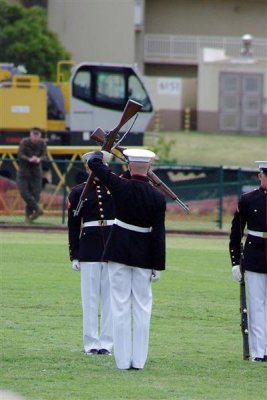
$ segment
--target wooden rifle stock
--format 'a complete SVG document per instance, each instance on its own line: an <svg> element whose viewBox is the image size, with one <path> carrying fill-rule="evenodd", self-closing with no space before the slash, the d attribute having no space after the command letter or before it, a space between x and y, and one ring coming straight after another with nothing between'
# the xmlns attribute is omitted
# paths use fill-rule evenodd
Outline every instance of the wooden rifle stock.
<svg viewBox="0 0 267 400"><path fill-rule="evenodd" d="M142 105L141 104L137 102L129 99L125 107L120 121L118 125L114 128L106 135L106 139L102 147L102 151L103 150L110 152L113 146L119 132L122 126L126 124L142 107Z"/></svg>
<svg viewBox="0 0 267 400"><path fill-rule="evenodd" d="M165 195L171 198L179 204L183 209L186 213L189 213L189 209L187 205L183 203L171 189L162 181L160 179L150 168L147 174L148 177L152 183L154 185L160 189Z"/></svg>
<svg viewBox="0 0 267 400"><path fill-rule="evenodd" d="M103 145L106 139L106 132L101 128L99 127L92 133L91 138L91 139L95 140L97 143L101 144L101 146ZM113 147L110 152L115 156L123 161L125 161L125 159L123 155L123 151L127 148L120 146L116 146L115 148Z"/></svg>
<svg viewBox="0 0 267 400"><path fill-rule="evenodd" d="M243 260L243 245L241 242L241 249L240 266L242 277L240 283L240 309L241 321L240 325L242 334L243 344L243 360L249 360L250 355L249 346L249 340L248 319L248 315L246 296L246 288L244 275Z"/></svg>
<svg viewBox="0 0 267 400"><path fill-rule="evenodd" d="M133 100L128 100L120 120L117 126L110 131L107 135L105 133L104 141L102 142L102 146L101 150L110 152L116 140L118 134L122 126L132 118L142 108L142 104L139 103ZM88 178L84 187L77 206L74 212L74 216L78 216L85 200L92 185L94 177L93 173L91 172ZM94 136L95 132L102 128L98 128L92 133L91 138L95 139Z"/></svg>

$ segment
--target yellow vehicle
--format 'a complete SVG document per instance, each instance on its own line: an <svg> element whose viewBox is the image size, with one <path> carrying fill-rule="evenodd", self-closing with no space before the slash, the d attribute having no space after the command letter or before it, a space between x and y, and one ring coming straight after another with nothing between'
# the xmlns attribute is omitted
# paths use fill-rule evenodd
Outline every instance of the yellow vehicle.
<svg viewBox="0 0 267 400"><path fill-rule="evenodd" d="M28 135L29 130L35 126L43 130L50 145L91 145L90 133L100 126L107 131L116 124L127 101L130 98L139 102L143 105L132 132L128 137L128 144L143 145L143 134L153 114L153 107L147 91L144 85L142 78L134 66L130 65L115 64L83 63L75 65L72 61L60 61L57 66L57 77L56 82L42 82L37 75L20 74L12 64L0 64L0 144L18 144L23 136ZM72 67L70 78L66 79L63 72L66 65ZM124 126L126 131L129 126Z"/></svg>

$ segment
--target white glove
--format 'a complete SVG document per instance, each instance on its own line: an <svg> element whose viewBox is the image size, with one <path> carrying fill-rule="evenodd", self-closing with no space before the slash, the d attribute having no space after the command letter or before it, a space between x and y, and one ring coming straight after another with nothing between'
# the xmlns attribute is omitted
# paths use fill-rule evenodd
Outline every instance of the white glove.
<svg viewBox="0 0 267 400"><path fill-rule="evenodd" d="M110 153L106 151L102 150L101 151L103 155L103 163L105 164L109 164L111 160L113 155Z"/></svg>
<svg viewBox="0 0 267 400"><path fill-rule="evenodd" d="M232 271L233 279L237 281L240 281L242 277L242 275L240 269L240 265L236 265L232 267Z"/></svg>
<svg viewBox="0 0 267 400"><path fill-rule="evenodd" d="M72 261L72 269L76 272L80 272L80 264L79 260L76 259Z"/></svg>
<svg viewBox="0 0 267 400"><path fill-rule="evenodd" d="M155 282L159 280L160 280L160 271L154 270L152 270L151 278L151 282Z"/></svg>

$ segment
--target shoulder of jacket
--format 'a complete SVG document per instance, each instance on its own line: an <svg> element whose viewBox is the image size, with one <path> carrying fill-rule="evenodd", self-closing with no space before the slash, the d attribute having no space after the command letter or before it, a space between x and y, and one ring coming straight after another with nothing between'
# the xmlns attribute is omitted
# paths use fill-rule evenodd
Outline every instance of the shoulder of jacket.
<svg viewBox="0 0 267 400"><path fill-rule="evenodd" d="M243 193L242 196L246 197L249 196L254 196L254 195L259 193L259 188L255 189L253 189L248 192Z"/></svg>
<svg viewBox="0 0 267 400"><path fill-rule="evenodd" d="M162 193L158 187L151 185L150 186L152 190L154 194L155 193L158 198L165 201L164 202L166 201L165 195Z"/></svg>
<svg viewBox="0 0 267 400"><path fill-rule="evenodd" d="M260 189L255 189L248 192L242 194L240 198L240 203L246 203L251 201L255 201L258 197L260 193L259 190Z"/></svg>
<svg viewBox="0 0 267 400"><path fill-rule="evenodd" d="M77 192L82 191L86 183L87 182L83 182L83 183L77 185L73 187L72 186L71 192Z"/></svg>
<svg viewBox="0 0 267 400"><path fill-rule="evenodd" d="M257 188L258 189L254 189L248 192L243 193L241 196L241 198L247 198L256 194L259 192L259 189Z"/></svg>

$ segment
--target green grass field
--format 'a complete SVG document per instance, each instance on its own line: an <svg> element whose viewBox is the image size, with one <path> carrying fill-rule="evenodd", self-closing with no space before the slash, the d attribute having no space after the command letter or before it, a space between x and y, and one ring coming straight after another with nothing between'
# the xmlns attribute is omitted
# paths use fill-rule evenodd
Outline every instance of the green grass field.
<svg viewBox="0 0 267 400"><path fill-rule="evenodd" d="M10 389L22 394L29 400L158 400L243 400L263 398L267 391L267 364L242 361L242 344L239 323L239 286L231 279L227 239L180 237L167 237L167 269L162 274L161 280L153 285L154 302L151 329L149 356L145 369L141 371L120 371L116 369L113 357L90 357L82 355L81 315L79 274L72 271L68 256L67 234L61 233L0 232L1 268L1 364L0 389Z"/></svg>
<svg viewBox="0 0 267 400"><path fill-rule="evenodd" d="M265 160L267 152L267 136L259 136L239 134L215 133L208 133L193 131L188 132L180 131L178 132L160 132L156 134L147 134L145 137L145 144L153 148L162 161L170 160L182 165L202 165L207 166L211 165L220 166L232 166L256 168L254 161L259 160Z"/></svg>

